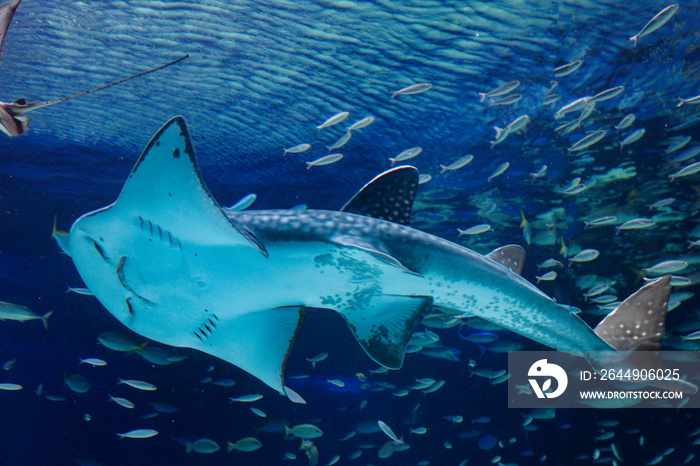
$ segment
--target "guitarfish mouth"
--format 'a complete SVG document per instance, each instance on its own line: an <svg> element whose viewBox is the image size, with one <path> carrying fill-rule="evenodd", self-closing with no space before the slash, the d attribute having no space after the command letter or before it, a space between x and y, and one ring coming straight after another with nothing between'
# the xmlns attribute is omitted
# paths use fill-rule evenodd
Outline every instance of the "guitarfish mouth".
<svg viewBox="0 0 700 466"><path fill-rule="evenodd" d="M86 285L120 322L132 324L136 314L137 304L135 300L144 299L134 293L124 277L124 270L128 260L126 256L115 254L103 238L98 235L92 235L90 225L93 219L89 216L85 216L74 223L69 235L70 251L78 271Z"/></svg>

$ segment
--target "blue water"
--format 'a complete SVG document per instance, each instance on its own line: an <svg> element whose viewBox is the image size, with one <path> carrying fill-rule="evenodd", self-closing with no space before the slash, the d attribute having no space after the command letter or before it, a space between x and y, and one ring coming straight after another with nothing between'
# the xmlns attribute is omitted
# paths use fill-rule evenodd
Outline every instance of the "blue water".
<svg viewBox="0 0 700 466"><path fill-rule="evenodd" d="M697 283L698 253L687 242L697 239L699 174L669 182L668 176L698 158L672 166L668 162L700 139L700 113L696 104L677 107L678 99L700 94L700 2L687 1L669 22L633 45L627 40L668 4L655 1L390 2L340 1L79 2L60 4L24 0L14 17L0 59L3 101L55 99L135 73L188 53L189 59L172 67L104 91L31 112L29 132L0 144L0 300L26 306L39 315L52 311L46 332L40 322L0 321L0 363L16 359L12 368L0 371L0 381L22 384L22 391L0 391L0 465L69 464L309 464L298 440L286 439L278 426L313 423L325 432L315 442L322 466L340 454L339 464L487 464L550 465L590 464L597 448L602 462L613 462L610 444L614 442L625 464L646 464L670 447L676 447L659 464L681 464L697 449L688 435L699 425L697 413L670 408L647 410L559 409L553 419L536 419L524 430L525 410L507 409L506 387L470 373L470 359L479 367L505 369L507 358L459 337L470 332L459 328L436 330L445 346L459 350L459 362L408 353L403 369L382 374L356 343L338 313L310 309L286 365L287 383L308 401L297 406L236 367L194 350L162 347L186 359L164 367L106 348L96 341L101 333L114 330L141 342L146 341L117 322L95 298L66 292L68 286L84 286L72 262L50 238L55 216L59 230L67 230L80 215L113 203L141 150L165 121L178 114L187 119L204 180L220 204L228 206L250 192L259 196L251 209L286 208L301 204L317 209L338 209L366 182L390 166L389 158L412 146L424 151L409 162L433 179L419 187L411 226L485 253L505 243L527 246L528 259L523 274L530 282L543 273L536 265L551 257L568 264L560 243L569 246L569 257L585 247L600 250L598 260L558 270L558 279L537 285L557 301L583 308L582 317L593 326L602 318L583 298L585 276L614 281L615 294L622 300L641 286L639 270L664 260L683 258L691 264L682 274ZM556 121L553 114L566 103L617 86L626 86L622 95L597 104L593 115L568 136L554 130L579 112ZM628 219L655 215L649 204L673 196L673 220L659 219L653 229L615 233L614 225L585 229L583 221L610 215ZM677 348L679 337L700 328L696 297L689 298L668 315L665 348ZM362 422L386 421L411 447L384 459L376 454L388 439L379 431L339 441ZM340 162L307 170L304 162L322 157L350 124L371 114L377 121L352 135ZM487 106L477 95L517 79L522 99L511 106ZM526 114L532 119L526 129L490 149L495 130ZM557 103L543 106L556 67L582 59L584 63L574 74L556 79ZM446 383L433 394L395 392L426 376ZM579 138L598 130L608 130L606 137L585 153L567 151ZM201 438L215 440L223 449L213 454L186 453L184 443ZM253 436L264 444L258 451L226 453L226 442ZM88 393L75 393L64 384L65 375L79 373L92 383ZM265 420L229 398L252 393L265 395L252 405L268 414ZM559 189L578 176L596 184L578 195L562 195ZM145 380L159 387L149 393L116 384L118 377ZM159 431L153 439L118 439L117 434L142 427ZM471 153L475 161L463 168L440 176L439 167ZM399 89L424 81L434 85L427 93L389 97ZM457 229L487 222L493 230L475 237L457 237ZM315 127L341 110L351 112L347 121L319 132ZM498 341L518 342L525 350L544 347L503 330ZM644 138L620 150L620 140L639 127L647 129ZM306 142L313 144L308 153L282 155L284 148ZM612 127L630 112L638 118L630 128L618 132ZM129 410L108 401L108 395L127 397L137 407ZM168 401L178 412L152 415L157 401ZM672 142L689 135L692 139L682 150L664 153ZM323 352L330 354L314 371L305 359ZM528 246L521 225L521 211L534 230ZM108 366L78 365L86 356L105 359ZM486 178L505 161L511 168L490 182ZM214 385L204 378L236 380L233 388ZM601 176L627 168L627 176L609 181ZM547 164L547 176L535 180L528 174ZM616 432L611 440L594 440L603 430ZM442 416L461 415L464 421L454 425ZM409 428L428 427L425 435L409 434ZM615 427L601 427L601 420L620 421ZM328 378L344 381L344 388L328 383ZM673 291L695 292L696 284ZM478 214L495 203L493 212Z"/></svg>

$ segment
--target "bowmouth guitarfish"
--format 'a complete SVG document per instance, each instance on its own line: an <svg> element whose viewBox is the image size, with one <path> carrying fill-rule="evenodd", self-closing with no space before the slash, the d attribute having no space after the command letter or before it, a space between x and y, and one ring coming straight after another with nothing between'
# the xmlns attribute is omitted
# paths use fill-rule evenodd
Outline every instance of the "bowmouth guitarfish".
<svg viewBox="0 0 700 466"><path fill-rule="evenodd" d="M78 217L61 247L71 256L87 287L118 320L135 332L164 344L197 349L232 363L297 402L301 399L284 385L284 364L308 307L333 309L342 316L362 348L376 362L391 369L400 369L410 336L432 306L478 316L553 348L575 353L659 347L670 289L668 276L649 284L630 297L593 330L566 306L561 306L519 275L525 254L521 246L505 246L485 256L451 242L409 227L410 212L418 181L417 169L399 166L375 178L339 211L305 210L224 211L210 193L201 176L184 118L176 116L164 125L148 143L114 204Z"/></svg>

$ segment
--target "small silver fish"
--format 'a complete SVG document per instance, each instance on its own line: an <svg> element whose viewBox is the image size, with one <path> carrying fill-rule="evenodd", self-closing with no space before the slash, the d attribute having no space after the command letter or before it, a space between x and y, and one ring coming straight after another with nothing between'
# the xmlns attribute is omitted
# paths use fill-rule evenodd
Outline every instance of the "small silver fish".
<svg viewBox="0 0 700 466"><path fill-rule="evenodd" d="M537 265L538 269L543 268L559 267L563 268L564 266L561 262L555 259L551 258L544 261L541 264Z"/></svg>
<svg viewBox="0 0 700 466"><path fill-rule="evenodd" d="M115 435L119 436L119 439L126 438L140 439L149 438L154 436L158 434L157 430L149 429L138 429L123 433L118 433Z"/></svg>
<svg viewBox="0 0 700 466"><path fill-rule="evenodd" d="M391 97L392 99L399 95L411 95L418 94L426 92L431 89L433 85L429 83L418 83L420 84L415 84L394 92Z"/></svg>
<svg viewBox="0 0 700 466"><path fill-rule="evenodd" d="M283 156L286 156L287 153L299 153L303 152L307 150L311 147L311 144L305 143L303 143L284 150Z"/></svg>
<svg viewBox="0 0 700 466"><path fill-rule="evenodd" d="M250 395L245 395L238 397L229 397L230 402L252 402L257 401L263 398L263 395L259 394L248 394Z"/></svg>
<svg viewBox="0 0 700 466"><path fill-rule="evenodd" d="M94 366L106 366L107 362L101 359L95 358L86 358L82 359L79 359L79 365L86 363L87 364Z"/></svg>
<svg viewBox="0 0 700 466"><path fill-rule="evenodd" d="M580 126L581 121L577 119L572 121L565 124L559 126L555 128L555 132L562 132L562 134L568 134Z"/></svg>
<svg viewBox="0 0 700 466"><path fill-rule="evenodd" d="M597 218L589 221L584 221L585 227L585 228L596 226L608 225L613 223L618 219L614 216L606 216L604 217Z"/></svg>
<svg viewBox="0 0 700 466"><path fill-rule="evenodd" d="M618 87L611 88L603 91L593 96L588 98L587 102L590 104L599 102L611 99L615 97L623 92L625 88L624 86L616 86Z"/></svg>
<svg viewBox="0 0 700 466"><path fill-rule="evenodd" d="M229 207L223 207L224 210L235 211L240 211L244 210L254 203L257 198L257 194L252 193L245 196Z"/></svg>
<svg viewBox="0 0 700 466"><path fill-rule="evenodd" d="M683 136L685 137L674 138L674 142L665 150L665 154L669 154L681 149L687 145L693 138L690 136Z"/></svg>
<svg viewBox="0 0 700 466"><path fill-rule="evenodd" d="M579 263L584 262L588 262L593 260L600 256L600 252L595 249L584 249L574 256L569 259L569 266L575 262Z"/></svg>
<svg viewBox="0 0 700 466"><path fill-rule="evenodd" d="M446 384L445 380L440 380L428 388L421 391L426 394L435 392L441 388Z"/></svg>
<svg viewBox="0 0 700 466"><path fill-rule="evenodd" d="M345 120L349 116L349 112L342 112L333 116L328 119L323 123L316 128L319 130L332 126L341 122Z"/></svg>
<svg viewBox="0 0 700 466"><path fill-rule="evenodd" d="M550 271L541 276L536 276L537 284L541 281L552 281L556 279L557 277L557 272L555 271Z"/></svg>
<svg viewBox="0 0 700 466"><path fill-rule="evenodd" d="M588 106L588 101L589 97L582 97L571 102L565 105L558 110L555 114L555 119L558 119L562 117L567 113L578 111Z"/></svg>
<svg viewBox="0 0 700 466"><path fill-rule="evenodd" d="M403 151L394 158L388 158L391 162L392 168L396 162L403 161L410 159L417 156L424 150L420 147L412 147L414 148L407 149Z"/></svg>
<svg viewBox="0 0 700 466"><path fill-rule="evenodd" d="M193 451L203 454L210 454L220 450L219 445L215 442L211 440L206 438L202 438L197 440L193 442L186 442L185 444L186 452L189 453Z"/></svg>
<svg viewBox="0 0 700 466"><path fill-rule="evenodd" d="M130 409L132 409L136 406L132 402L124 398L119 397L115 397L111 395L108 395L108 401L112 401L125 408Z"/></svg>
<svg viewBox="0 0 700 466"><path fill-rule="evenodd" d="M252 437L248 437L240 440L234 443L232 442L227 442L227 452L231 452L234 450L246 452L251 452L256 450L262 447L262 443L257 439Z"/></svg>
<svg viewBox="0 0 700 466"><path fill-rule="evenodd" d="M603 130L599 130L581 139L568 149L568 153L579 151L589 147L602 139L606 136L607 132Z"/></svg>
<svg viewBox="0 0 700 466"><path fill-rule="evenodd" d="M614 129L618 130L625 129L632 125L636 118L637 117L633 114L628 114L630 115L627 115L622 119L618 125L614 126Z"/></svg>
<svg viewBox="0 0 700 466"><path fill-rule="evenodd" d="M374 122L375 118L371 116L362 119L354 123L354 124L347 128L347 131L359 130L368 126Z"/></svg>
<svg viewBox="0 0 700 466"><path fill-rule="evenodd" d="M663 275L675 273L680 271L688 267L689 263L687 261L679 260L668 260L656 264L648 268L644 268L642 269L646 274Z"/></svg>
<svg viewBox="0 0 700 466"><path fill-rule="evenodd" d="M650 20L642 29L643 30L628 39L633 42L633 46L636 46L638 39L647 35L657 30L672 18L677 12L679 8L679 4L673 4L663 9Z"/></svg>
<svg viewBox="0 0 700 466"><path fill-rule="evenodd" d="M647 218L637 218L628 221L616 227L616 236L621 230L644 229L653 227L656 223L652 220Z"/></svg>
<svg viewBox="0 0 700 466"><path fill-rule="evenodd" d="M311 424L300 424L302 425L297 425L291 428L285 425L285 437L292 435L298 438L305 439L311 439L320 437L323 435L323 431L316 426Z"/></svg>
<svg viewBox="0 0 700 466"><path fill-rule="evenodd" d="M353 134L349 131L344 135L337 141L331 146L327 146L327 150L331 151L340 147L344 146L350 139L352 135Z"/></svg>
<svg viewBox="0 0 700 466"><path fill-rule="evenodd" d="M382 421L380 420L378 421L377 421L379 428L397 445L403 445L404 441L400 439L398 439L391 428L386 424Z"/></svg>
<svg viewBox="0 0 700 466"><path fill-rule="evenodd" d="M650 205L650 210L659 209L670 205L676 201L676 199L674 198L665 198Z"/></svg>
<svg viewBox="0 0 700 466"><path fill-rule="evenodd" d="M511 132L516 132L521 130L525 128L529 123L531 121L529 115L522 115L516 119L507 126Z"/></svg>
<svg viewBox="0 0 700 466"><path fill-rule="evenodd" d="M491 230L491 226L487 224L480 224L467 229L463 230L458 229L458 237L465 235L476 235L481 234L487 232Z"/></svg>
<svg viewBox="0 0 700 466"><path fill-rule="evenodd" d="M444 174L447 171L451 171L459 169L467 165L472 161L474 157L470 154L462 157L447 166L443 165L439 165L441 169L440 174Z"/></svg>
<svg viewBox="0 0 700 466"><path fill-rule="evenodd" d="M251 406L250 409L253 413L262 418L266 418L267 416L267 414L261 410L257 408Z"/></svg>
<svg viewBox="0 0 700 466"><path fill-rule="evenodd" d="M697 156L700 152L700 145L695 145L687 149L677 156L672 159L669 163L672 165L687 161Z"/></svg>
<svg viewBox="0 0 700 466"><path fill-rule="evenodd" d="M455 424L462 423L463 421L463 416L459 415L442 415L442 419L443 418Z"/></svg>
<svg viewBox="0 0 700 466"><path fill-rule="evenodd" d="M307 170L314 166L319 166L328 165L337 162L343 158L343 154L337 153L335 154L331 154L320 158L311 162L306 162L307 166Z"/></svg>
<svg viewBox="0 0 700 466"><path fill-rule="evenodd" d="M500 96L505 95L513 91L521 84L520 81L513 81L502 85L488 92L484 93L478 93L481 97L480 101L484 102L487 98Z"/></svg>
<svg viewBox="0 0 700 466"><path fill-rule="evenodd" d="M21 385L13 383L0 383L0 390L9 391L14 391L21 390L23 387Z"/></svg>
<svg viewBox="0 0 700 466"><path fill-rule="evenodd" d="M157 389L155 385L139 380L126 380L119 378L118 379L117 385L125 384L137 389L147 391L153 391Z"/></svg>
<svg viewBox="0 0 700 466"><path fill-rule="evenodd" d="M668 175L672 183L676 178L688 176L692 175L700 171L700 162L696 162L685 167L673 174Z"/></svg>
<svg viewBox="0 0 700 466"><path fill-rule="evenodd" d="M504 106L511 105L521 100L523 95L517 94L513 95L511 95L503 98L499 100L491 100L489 106L497 105L498 106Z"/></svg>
<svg viewBox="0 0 700 466"><path fill-rule="evenodd" d="M639 140L640 139L645 135L646 130L643 128L636 130L624 138L620 143L620 149L622 150L625 145L628 145Z"/></svg>
<svg viewBox="0 0 700 466"><path fill-rule="evenodd" d="M584 62L582 60L578 60L556 68L554 70L554 77L563 77L571 74L577 70Z"/></svg>
<svg viewBox="0 0 700 466"><path fill-rule="evenodd" d="M22 322L33 320L42 320L46 330L48 330L48 325L47 321L54 311L50 311L42 316L39 315L28 309L27 307L0 301L0 320L12 320Z"/></svg>
<svg viewBox="0 0 700 466"><path fill-rule="evenodd" d="M501 175L509 168L510 164L509 162L506 162L502 164L487 178L488 182L489 182L493 179Z"/></svg>

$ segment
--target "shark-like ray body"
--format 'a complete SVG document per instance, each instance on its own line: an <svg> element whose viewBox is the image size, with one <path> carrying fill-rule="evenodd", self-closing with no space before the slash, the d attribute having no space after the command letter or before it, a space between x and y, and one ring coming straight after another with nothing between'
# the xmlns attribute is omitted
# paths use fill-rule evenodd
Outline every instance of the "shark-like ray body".
<svg viewBox="0 0 700 466"><path fill-rule="evenodd" d="M71 227L68 243L61 246L72 258L86 285L111 313L134 332L165 344L198 349L238 366L276 390L293 398L284 385L284 364L307 307L335 309L342 316L366 353L379 364L394 369L401 367L406 346L416 326L433 305L479 316L557 350L583 354L595 351L625 350L659 341L663 335L663 325L670 288L667 276L647 285L621 305L616 314L593 330L568 308L555 302L519 275L525 251L520 246L505 246L486 256L405 225L415 191L417 172L411 167L398 167L377 183L370 183L340 211L297 210L223 211L207 189L199 172L184 119L177 116L164 125L147 145L114 204L79 217ZM402 201L367 205L373 193L389 191L393 185Z"/></svg>

